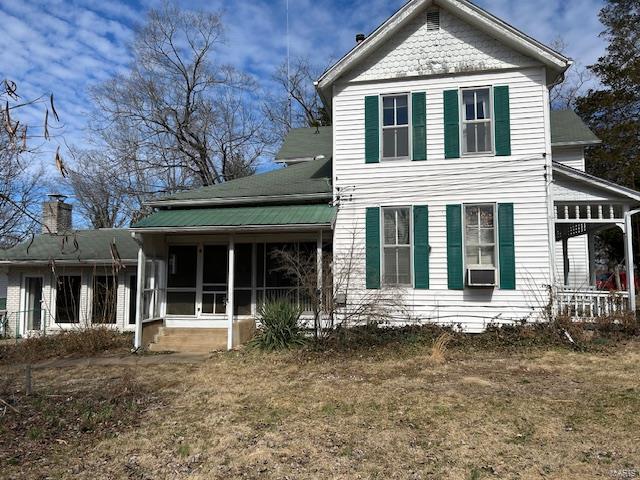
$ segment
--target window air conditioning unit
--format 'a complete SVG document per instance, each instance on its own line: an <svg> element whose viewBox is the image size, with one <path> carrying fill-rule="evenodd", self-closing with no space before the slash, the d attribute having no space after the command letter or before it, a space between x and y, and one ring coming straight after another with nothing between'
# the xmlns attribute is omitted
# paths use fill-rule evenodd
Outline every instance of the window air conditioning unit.
<svg viewBox="0 0 640 480"><path fill-rule="evenodd" d="M467 286L472 287L496 287L496 270L494 267L480 266L467 267Z"/></svg>

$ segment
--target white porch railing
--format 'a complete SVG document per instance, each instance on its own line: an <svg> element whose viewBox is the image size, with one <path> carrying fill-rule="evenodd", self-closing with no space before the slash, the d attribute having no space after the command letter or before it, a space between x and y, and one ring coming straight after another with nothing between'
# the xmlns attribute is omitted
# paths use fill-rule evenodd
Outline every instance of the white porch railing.
<svg viewBox="0 0 640 480"><path fill-rule="evenodd" d="M608 291L581 289L561 286L555 288L555 302L556 314L579 319L591 319L621 313L628 311L628 292L624 291Z"/></svg>
<svg viewBox="0 0 640 480"><path fill-rule="evenodd" d="M296 305L305 313L312 312L313 310L313 305L311 301L305 293L304 289L295 287L258 287L258 304L264 299L272 301L279 300L285 300L291 302ZM261 291L265 291L263 295Z"/></svg>

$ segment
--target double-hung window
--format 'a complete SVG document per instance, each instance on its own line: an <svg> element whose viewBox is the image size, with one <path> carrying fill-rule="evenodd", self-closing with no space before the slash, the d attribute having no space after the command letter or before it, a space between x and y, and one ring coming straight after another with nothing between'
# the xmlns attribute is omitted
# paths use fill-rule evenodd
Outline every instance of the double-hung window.
<svg viewBox="0 0 640 480"><path fill-rule="evenodd" d="M401 94L399 95L387 95L382 97L382 159L403 159L409 157L409 117L408 94Z"/></svg>
<svg viewBox="0 0 640 480"><path fill-rule="evenodd" d="M384 272L383 277L385 285L410 285L412 280L411 269L411 208L407 207L394 207L392 208L383 208L383 264Z"/></svg>
<svg viewBox="0 0 640 480"><path fill-rule="evenodd" d="M471 266L496 267L495 205L490 204L482 205L465 205L464 209L465 235L465 259L467 267Z"/></svg>
<svg viewBox="0 0 640 480"><path fill-rule="evenodd" d="M492 131L492 112L490 88L462 89L462 145L464 154L489 153L493 152Z"/></svg>

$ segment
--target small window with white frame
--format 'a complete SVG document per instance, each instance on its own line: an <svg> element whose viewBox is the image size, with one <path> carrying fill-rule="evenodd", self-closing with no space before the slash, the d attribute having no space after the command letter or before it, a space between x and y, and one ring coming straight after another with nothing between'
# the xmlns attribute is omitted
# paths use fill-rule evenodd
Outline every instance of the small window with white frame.
<svg viewBox="0 0 640 480"><path fill-rule="evenodd" d="M462 144L463 154L493 153L492 128L492 107L491 102L490 87L484 87L482 88L476 88L462 89Z"/></svg>
<svg viewBox="0 0 640 480"><path fill-rule="evenodd" d="M410 140L409 131L409 94L382 95L382 156L383 160L394 159L405 159L409 157L409 144Z"/></svg>
<svg viewBox="0 0 640 480"><path fill-rule="evenodd" d="M387 207L382 209L383 222L383 274L384 284L389 285L410 285L412 281L411 264L411 207Z"/></svg>
<svg viewBox="0 0 640 480"><path fill-rule="evenodd" d="M484 267L496 267L495 204L481 204L477 205L464 205L464 217L465 229L464 233L465 245L465 261L467 267L483 266Z"/></svg>

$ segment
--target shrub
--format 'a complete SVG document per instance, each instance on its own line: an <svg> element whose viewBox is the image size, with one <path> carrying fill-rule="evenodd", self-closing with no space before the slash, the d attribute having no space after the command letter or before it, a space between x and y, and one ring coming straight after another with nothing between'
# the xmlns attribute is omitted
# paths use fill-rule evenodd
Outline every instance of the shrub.
<svg viewBox="0 0 640 480"><path fill-rule="evenodd" d="M268 301L260 307L258 311L258 320L261 325L257 332L256 336L250 341L249 346L258 349L270 351L288 349L299 346L305 343L305 339L299 325L300 316L302 312L301 309L287 301L284 300Z"/></svg>
<svg viewBox="0 0 640 480"><path fill-rule="evenodd" d="M132 344L131 333L124 333L102 326L92 326L92 327L64 330L58 333L31 337L21 340L17 343L0 346L0 363L9 363L13 362L30 363L54 357L79 356L89 356L112 350L129 350Z"/></svg>

